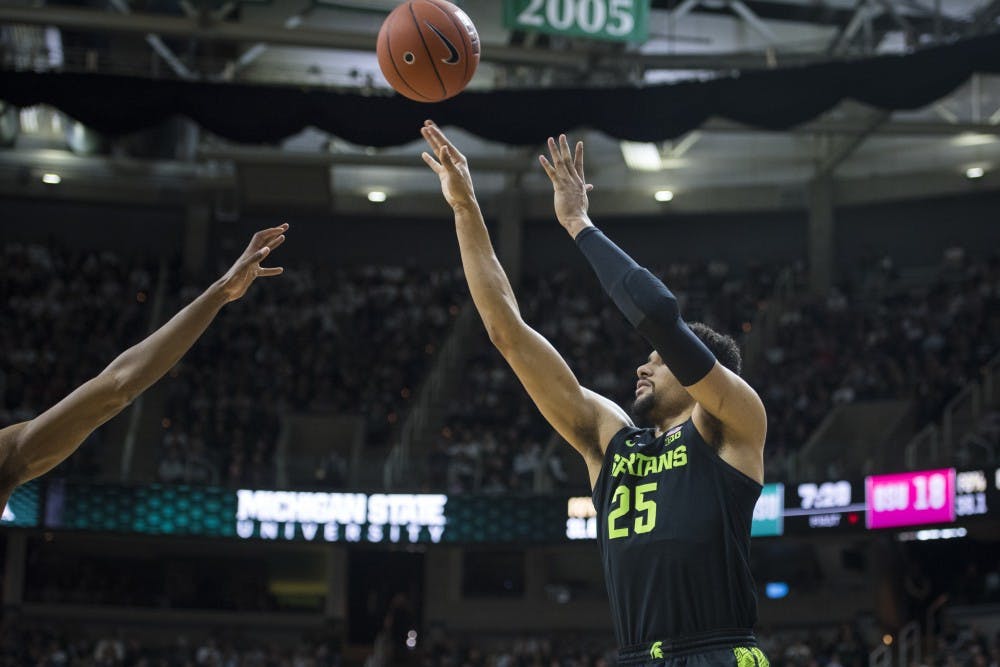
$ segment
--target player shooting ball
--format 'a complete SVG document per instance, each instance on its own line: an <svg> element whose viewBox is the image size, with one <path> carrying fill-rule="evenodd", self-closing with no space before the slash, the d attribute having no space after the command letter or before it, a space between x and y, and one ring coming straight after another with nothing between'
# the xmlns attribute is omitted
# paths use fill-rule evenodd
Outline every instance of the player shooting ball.
<svg viewBox="0 0 1000 667"><path fill-rule="evenodd" d="M599 520L598 537L619 647L619 664L687 667L768 665L752 633L757 614L755 589L749 566L750 525L754 506L762 488L766 414L758 395L739 377L740 355L735 341L699 324L687 325L680 315L677 299L659 279L635 262L594 226L588 215L589 202L582 142L571 152L566 136L548 140L549 156L539 160L553 184L556 218L574 239L619 309L655 350L635 371L638 378L633 411L643 428L638 428L619 406L583 386L551 344L523 321L512 288L496 257L476 197L467 161L436 125L427 120L421 132L433 152L422 158L440 178L443 194L453 210L464 271L475 304L490 337L547 421L585 458Z"/></svg>

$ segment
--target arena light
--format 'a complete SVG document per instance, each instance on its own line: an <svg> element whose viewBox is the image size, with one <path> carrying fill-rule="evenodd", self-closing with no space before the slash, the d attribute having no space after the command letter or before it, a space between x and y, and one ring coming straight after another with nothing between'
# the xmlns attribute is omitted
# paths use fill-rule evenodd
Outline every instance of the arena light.
<svg viewBox="0 0 1000 667"><path fill-rule="evenodd" d="M61 176L56 173L45 173L42 177L42 181L46 184L55 185L61 183Z"/></svg>
<svg viewBox="0 0 1000 667"><path fill-rule="evenodd" d="M972 179L977 179L983 177L986 171L981 167L971 167L966 170L965 174L967 178Z"/></svg>
<svg viewBox="0 0 1000 667"><path fill-rule="evenodd" d="M654 193L655 200L659 202L667 202L672 201L674 197L674 193L670 190L660 190Z"/></svg>
<svg viewBox="0 0 1000 667"><path fill-rule="evenodd" d="M623 158L628 168L638 171L659 171L662 167L662 163L661 154L658 145L651 143L644 143L623 141L620 145Z"/></svg>
<svg viewBox="0 0 1000 667"><path fill-rule="evenodd" d="M997 139L994 135L978 133L967 132L959 135L951 141L955 146L966 147L988 145L995 143Z"/></svg>
<svg viewBox="0 0 1000 667"><path fill-rule="evenodd" d="M786 597L789 593L789 585L785 582L768 582L765 587L765 593L767 598L772 599L780 599Z"/></svg>
<svg viewBox="0 0 1000 667"><path fill-rule="evenodd" d="M370 202L375 203L384 203L387 199L387 193L383 191L379 190L373 190L368 192L367 197Z"/></svg>

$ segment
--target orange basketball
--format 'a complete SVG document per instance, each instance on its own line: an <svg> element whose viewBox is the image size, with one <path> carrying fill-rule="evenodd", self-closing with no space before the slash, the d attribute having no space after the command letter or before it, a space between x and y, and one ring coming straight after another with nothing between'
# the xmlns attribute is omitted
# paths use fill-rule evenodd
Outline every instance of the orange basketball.
<svg viewBox="0 0 1000 667"><path fill-rule="evenodd" d="M477 29L464 11L446 0L409 0L391 12L385 20L378 35L377 54L380 68L387 81L399 93L412 100L423 102L436 102L455 96L466 87L477 69L480 53L480 43Z"/></svg>

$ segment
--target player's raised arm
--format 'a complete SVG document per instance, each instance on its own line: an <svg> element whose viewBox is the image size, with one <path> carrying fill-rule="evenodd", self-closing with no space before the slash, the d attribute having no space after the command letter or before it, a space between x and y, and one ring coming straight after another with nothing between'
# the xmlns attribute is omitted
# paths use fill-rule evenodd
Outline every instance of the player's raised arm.
<svg viewBox="0 0 1000 667"><path fill-rule="evenodd" d="M721 365L710 350L691 330L682 318L676 297L655 275L640 266L592 224L588 214L588 188L585 177L583 143L579 141L573 153L564 134L558 140L548 139L551 161L540 155L540 162L553 183L555 212L560 223L575 240L597 275L604 288L634 327L654 348L672 373L698 404L693 417L698 425L712 431L712 417L721 424L722 444L731 450L725 454L738 468L760 480L763 476L762 452L766 430L766 412L756 392L735 373Z"/></svg>
<svg viewBox="0 0 1000 667"><path fill-rule="evenodd" d="M473 300L491 340L507 361L545 418L585 458L593 484L602 465L604 448L613 435L630 421L625 413L612 402L581 386L570 368L548 341L523 321L509 281L495 254L476 197L467 161L436 125L428 121L421 132L435 155L424 153L422 158L440 178L443 194L455 213L456 229L464 271Z"/></svg>
<svg viewBox="0 0 1000 667"><path fill-rule="evenodd" d="M122 353L98 375L82 385L58 403L33 419L0 430L0 507L4 504L14 487L47 472L68 457L94 430L117 414L174 366L206 329L224 305L243 296L256 278L274 276L283 272L280 267L269 268L260 266L261 261L284 241L288 224L257 232L241 256L228 271L196 299L150 336Z"/></svg>

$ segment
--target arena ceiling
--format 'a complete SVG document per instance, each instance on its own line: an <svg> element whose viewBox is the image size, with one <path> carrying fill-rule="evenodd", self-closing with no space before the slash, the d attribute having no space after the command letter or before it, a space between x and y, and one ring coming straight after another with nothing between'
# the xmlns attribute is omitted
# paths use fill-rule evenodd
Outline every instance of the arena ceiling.
<svg viewBox="0 0 1000 667"><path fill-rule="evenodd" d="M622 212L659 210L652 193L669 189L675 196L670 206L695 209L719 207L723 198L732 206L803 206L805 186L821 174L835 175L844 201L1000 186L1000 77L980 75L925 110L887 114L850 102L791 132L762 132L715 120L674 142L632 146L593 132L576 133L587 141L591 178ZM465 0L461 4L478 26L483 44L483 62L470 87L480 90L549 86L643 85L711 78L737 69L778 67L891 53L999 30L1000 0L653 0L648 41L640 46L555 37L509 30L503 24L499 0ZM394 0L324 0L199 3L187 0L110 1L96 6L37 5L6 0L0 4L4 67L70 69L198 80L293 84L375 90L385 88L374 54L375 34ZM283 165L330 164L334 190L361 198L374 189L386 192L390 201L435 196L436 182L419 161L420 143L380 151L353 145L315 130L306 130L277 148L235 146L203 133L192 138L186 158L139 166L136 178L224 176L243 160ZM459 131L455 138L477 168L480 192L498 193L515 181L542 198L548 188L533 159L536 152L490 143ZM36 171L55 167L96 177L114 167L114 159L60 153L58 133L32 132L31 123L46 125L48 112L35 110L35 120L22 117L22 136L0 156L1 174L29 162ZM91 35L84 53L68 35Z"/></svg>

